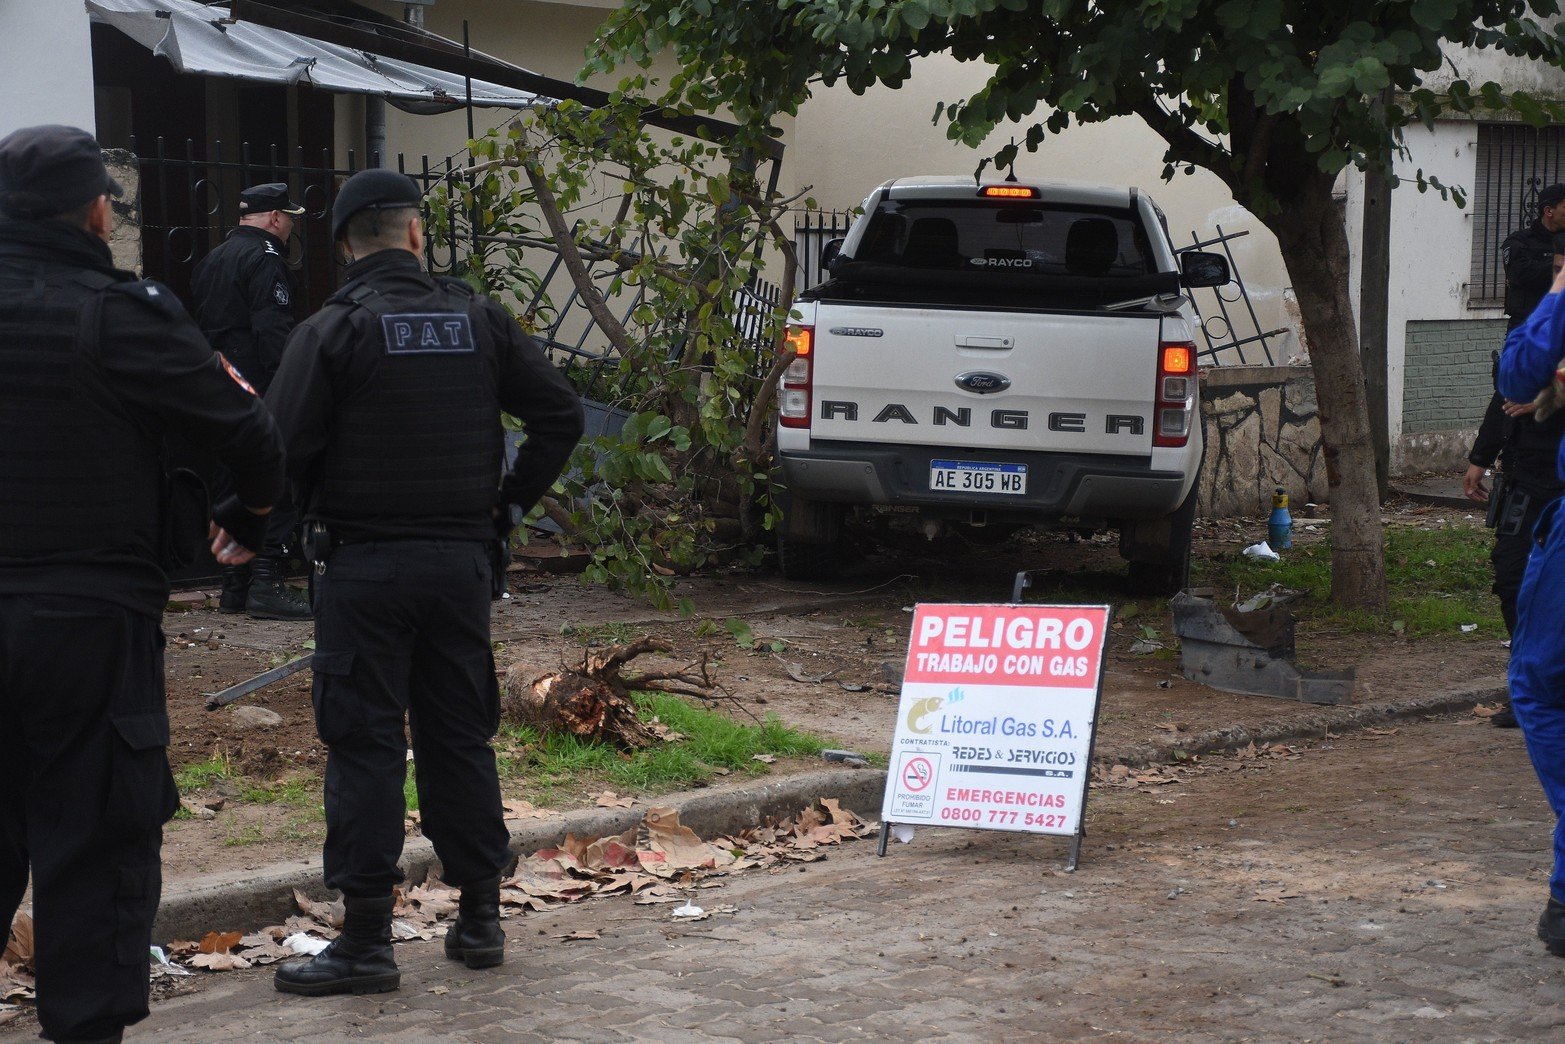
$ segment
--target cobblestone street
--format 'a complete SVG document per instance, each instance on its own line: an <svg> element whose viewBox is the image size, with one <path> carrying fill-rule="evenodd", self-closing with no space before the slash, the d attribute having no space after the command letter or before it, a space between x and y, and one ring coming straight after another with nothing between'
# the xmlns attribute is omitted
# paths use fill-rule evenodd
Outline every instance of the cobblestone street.
<svg viewBox="0 0 1565 1044"><path fill-rule="evenodd" d="M1346 735L1282 756L1210 758L1180 783L1093 791L1083 868L1073 876L1058 872L1067 845L1059 839L981 832L925 831L881 860L867 841L832 850L825 862L735 878L693 894L700 906L736 908L696 923L673 922L668 908L615 899L509 920L508 964L475 974L442 959L438 942L401 944L402 990L376 997L311 1000L274 994L269 969L200 977L183 993L161 1002L130 1040L511 1040L1020 1039L1180 1036L1208 1039L1550 1039L1565 1028L1565 962L1548 956L1532 933L1543 900L1548 814L1515 731L1502 732L1465 716ZM595 930L602 938L565 942L560 936Z"/></svg>

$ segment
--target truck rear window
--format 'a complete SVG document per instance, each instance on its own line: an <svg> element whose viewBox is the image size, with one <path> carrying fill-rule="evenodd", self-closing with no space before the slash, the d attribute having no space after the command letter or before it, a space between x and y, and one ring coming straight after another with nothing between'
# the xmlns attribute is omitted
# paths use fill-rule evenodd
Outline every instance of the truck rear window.
<svg viewBox="0 0 1565 1044"><path fill-rule="evenodd" d="M1040 204L1029 201L951 200L924 201L884 200L873 215L852 261L912 269L1085 277L1097 279L1133 278L1155 272L1150 246L1137 218L1125 211Z"/></svg>

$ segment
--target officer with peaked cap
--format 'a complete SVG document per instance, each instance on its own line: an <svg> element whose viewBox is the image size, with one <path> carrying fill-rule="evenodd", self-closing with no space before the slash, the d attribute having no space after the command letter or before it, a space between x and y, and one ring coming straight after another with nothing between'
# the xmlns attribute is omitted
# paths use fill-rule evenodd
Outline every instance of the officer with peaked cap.
<svg viewBox="0 0 1565 1044"><path fill-rule="evenodd" d="M559 371L502 307L458 280L434 278L424 271L420 194L413 180L389 170L368 170L345 183L332 210L332 233L352 258L343 288L294 331L266 400L278 418L306 522L307 550L317 562L314 701L318 733L326 746L324 871L327 885L344 893L343 934L308 963L282 966L274 979L279 991L310 995L391 991L401 982L390 947L393 888L401 878L407 731L411 732L421 818L449 883L461 888L459 915L445 939L445 955L477 969L502 963L505 938L499 924L499 884L510 855L491 740L499 722L499 696L490 642L490 598L505 583L492 551L497 533L509 534L511 508L530 509L556 480L584 428L580 399ZM522 420L528 435L510 473L504 473L502 411Z"/></svg>
<svg viewBox="0 0 1565 1044"><path fill-rule="evenodd" d="M195 266L192 278L194 315L210 341L264 395L281 360L286 339L295 322L293 277L285 261L296 218L305 210L291 200L285 183L268 183L247 188L239 194L239 225ZM286 585L286 561L297 518L293 505L286 499L269 518L267 546L252 563L224 569L219 611L245 614L258 619L306 620L311 615L307 601Z"/></svg>
<svg viewBox="0 0 1565 1044"><path fill-rule="evenodd" d="M164 565L187 539L198 545L206 528L206 493L164 475L163 436L172 434L214 449L232 474L234 494L216 507L213 551L221 562L239 562L261 546L266 512L283 488L282 447L270 416L254 394L210 347L168 288L114 268L107 243L112 219L109 196L119 194L92 136L72 127L23 128L0 141L0 481L0 929L9 927L32 875L38 1014L45 1039L113 1042L148 1013L150 935L159 898L161 827L178 805L165 751L170 738L164 696L162 615L170 591Z"/></svg>

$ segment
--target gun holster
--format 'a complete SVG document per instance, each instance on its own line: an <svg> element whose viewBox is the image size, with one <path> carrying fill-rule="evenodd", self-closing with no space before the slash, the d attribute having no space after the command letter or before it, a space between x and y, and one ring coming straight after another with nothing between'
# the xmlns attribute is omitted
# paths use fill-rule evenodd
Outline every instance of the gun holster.
<svg viewBox="0 0 1565 1044"><path fill-rule="evenodd" d="M1486 527L1493 529L1498 526L1507 492L1507 483L1504 473L1494 473L1493 482L1489 497L1486 504L1486 512L1484 522Z"/></svg>
<svg viewBox="0 0 1565 1044"><path fill-rule="evenodd" d="M1499 498L1500 502L1494 526L1497 537L1509 537L1520 533L1531 505L1532 495L1515 483L1505 483L1503 498Z"/></svg>

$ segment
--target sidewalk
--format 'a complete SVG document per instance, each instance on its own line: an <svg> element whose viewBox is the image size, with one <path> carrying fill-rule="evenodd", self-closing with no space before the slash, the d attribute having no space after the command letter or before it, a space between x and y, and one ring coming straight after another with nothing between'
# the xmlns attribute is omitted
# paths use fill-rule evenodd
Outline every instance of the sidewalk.
<svg viewBox="0 0 1565 1044"><path fill-rule="evenodd" d="M1551 821L1516 733L1492 730L1470 714L1368 730L1270 758L1211 758L1178 783L1092 791L1083 868L1071 877L1057 872L1066 847L1061 839L971 831L927 831L878 860L871 842L854 843L794 872L739 875L693 895L702 906L736 908L696 923L673 922L667 909L611 899L509 920L507 965L474 973L443 960L438 942L399 945L404 987L387 996L309 1000L276 995L267 970L199 977L189 993L155 1004L153 1017L127 1039L313 1041L751 1040L1189 1038L1212 1039L1550 1039L1565 1029L1565 961L1548 957L1532 933L1544 897ZM0 1038L19 1038L32 1030L6 1026ZM600 933L594 940L564 941L571 932Z"/></svg>

